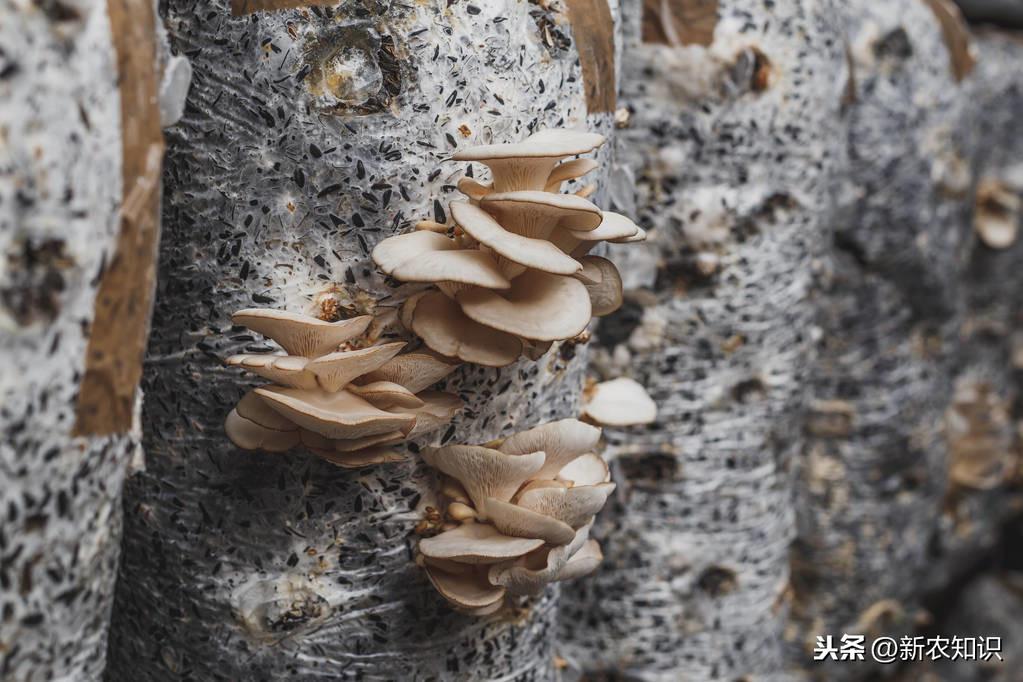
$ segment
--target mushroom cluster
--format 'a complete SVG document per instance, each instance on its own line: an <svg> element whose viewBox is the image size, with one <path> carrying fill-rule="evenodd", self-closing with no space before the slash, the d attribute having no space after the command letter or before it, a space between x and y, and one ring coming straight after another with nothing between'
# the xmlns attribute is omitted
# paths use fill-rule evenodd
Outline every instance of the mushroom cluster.
<svg viewBox="0 0 1023 682"><path fill-rule="evenodd" d="M243 449L282 452L301 445L338 466L350 468L398 460L402 457L387 446L427 433L447 424L463 404L457 396L442 392L425 390L453 371L456 366L427 352L400 354L404 341L370 346L364 336L373 318L368 315L328 323L315 317L267 309L246 309L233 314L233 324L244 326L278 343L287 354L268 353L233 355L225 363L242 368L275 383L248 391L227 417L224 428L230 440Z"/></svg>
<svg viewBox="0 0 1023 682"><path fill-rule="evenodd" d="M615 311L622 303L622 280L612 261L587 254L599 241L630 242L643 240L646 234L629 219L617 213L603 211L585 198L591 187L574 194L560 194L563 183L583 177L599 165L586 157L561 162L563 158L593 151L604 143L603 135L560 129L535 133L522 142L474 147L453 155L455 160L484 163L491 170L492 184L486 185L466 175L457 186L469 199L450 203L451 226L427 220L417 224L415 231L383 240L371 256L383 272L402 282L430 283L437 286L409 297L400 311L402 322L435 352L476 364L499 367L515 361L523 352L534 358L547 351L554 341L569 339L583 332L593 315L602 316Z"/></svg>
<svg viewBox="0 0 1023 682"><path fill-rule="evenodd" d="M600 429L573 419L548 423L484 446L454 445L423 451L424 460L442 473L441 501L448 521L440 534L420 540L417 560L439 593L459 610L476 616L497 612L508 596L537 595L551 582L581 577L593 571L603 559L598 543L588 537L593 520L614 489L605 461L594 452L601 434Z"/></svg>

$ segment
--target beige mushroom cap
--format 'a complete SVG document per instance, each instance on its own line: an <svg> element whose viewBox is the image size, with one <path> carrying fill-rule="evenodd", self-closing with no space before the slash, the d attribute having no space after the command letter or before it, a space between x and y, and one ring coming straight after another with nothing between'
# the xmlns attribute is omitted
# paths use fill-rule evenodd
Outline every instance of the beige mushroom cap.
<svg viewBox="0 0 1023 682"><path fill-rule="evenodd" d="M555 274L570 275L580 271L583 266L548 240L526 237L504 229L491 215L477 206L464 202L451 202L450 207L451 215L458 225L470 236L499 255L517 264Z"/></svg>
<svg viewBox="0 0 1023 682"><path fill-rule="evenodd" d="M328 451L315 451L318 456L336 466L347 469L361 468L373 465L392 463L403 461L404 457L398 452L392 449L384 447L369 447L350 452Z"/></svg>
<svg viewBox="0 0 1023 682"><path fill-rule="evenodd" d="M299 426L331 439L350 439L398 431L406 433L412 429L416 418L412 415L397 414L380 410L365 400L345 390L334 393L321 391L270 386L256 389L255 393L267 402L269 406Z"/></svg>
<svg viewBox="0 0 1023 682"><path fill-rule="evenodd" d="M491 585L484 574L472 566L463 566L463 570L452 572L428 564L425 568L428 577L433 585L442 596L453 604L461 608L475 610L501 603L505 596L506 592L505 588Z"/></svg>
<svg viewBox="0 0 1023 682"><path fill-rule="evenodd" d="M511 595L537 595L549 584L558 580L561 572L573 556L582 549L589 538L591 524L583 527L577 531L572 541L568 544L551 549L545 548L513 560L496 563L489 568L488 579L491 584L505 587Z"/></svg>
<svg viewBox="0 0 1023 682"><path fill-rule="evenodd" d="M423 340L430 349L445 356L458 358L464 361L491 367L502 367L515 361L521 353L523 343L515 336L490 328L471 319L464 313L457 303L440 292L433 291L409 300L402 312L409 328Z"/></svg>
<svg viewBox="0 0 1023 682"><path fill-rule="evenodd" d="M418 393L435 384L455 370L458 366L428 352L416 351L396 356L377 369L362 376L361 380L368 382L384 381L399 384L413 393Z"/></svg>
<svg viewBox="0 0 1023 682"><path fill-rule="evenodd" d="M605 141L604 136L599 134L565 129L547 129L533 134L521 142L506 144L495 144L468 148L455 153L452 158L459 161L487 161L496 159L561 158L589 152L601 146Z"/></svg>
<svg viewBox="0 0 1023 682"><path fill-rule="evenodd" d="M599 165L594 159L585 158L583 159L576 159L559 164L552 170L548 177L546 182L545 191L552 192L556 192L560 189L562 182L570 180L577 179L586 175L599 167Z"/></svg>
<svg viewBox="0 0 1023 682"><path fill-rule="evenodd" d="M282 452L298 445L300 437L297 426L268 407L253 391L249 391L229 414L225 421L225 433L234 444L241 448L249 450L264 450L270 452Z"/></svg>
<svg viewBox="0 0 1023 682"><path fill-rule="evenodd" d="M582 332L590 322L592 308L586 287L575 278L551 274L537 270L528 270L514 280L510 289L501 293L475 286L458 293L457 300L466 316L484 326L534 341L551 341L571 338Z"/></svg>
<svg viewBox="0 0 1023 682"><path fill-rule="evenodd" d="M470 564L491 564L522 556L540 547L545 543L540 539L519 538L503 535L491 525L480 523L470 523L429 538L425 538L419 542L419 550L425 557L450 560Z"/></svg>
<svg viewBox="0 0 1023 682"><path fill-rule="evenodd" d="M487 498L492 498L504 502L509 501L523 483L543 467L545 459L543 451L513 455L480 446L452 445L444 447L423 449L422 456L427 463L442 472L457 479L463 486L477 510L482 511Z"/></svg>
<svg viewBox="0 0 1023 682"><path fill-rule="evenodd" d="M580 260L584 268L579 278L587 280L583 283L590 301L593 315L598 316L607 315L619 309L623 302L623 284L616 266L610 260L596 256L585 256Z"/></svg>
<svg viewBox="0 0 1023 682"><path fill-rule="evenodd" d="M559 572L557 577L557 581L566 581L576 579L588 575L598 568L604 558L599 543L595 540L589 539L565 564Z"/></svg>
<svg viewBox="0 0 1023 682"><path fill-rule="evenodd" d="M1006 249L1016 241L1023 208L1023 199L1003 182L992 178L985 178L978 184L974 217L974 228L984 244L993 249Z"/></svg>
<svg viewBox="0 0 1023 682"><path fill-rule="evenodd" d="M618 427L653 423L657 416L657 406L640 384L631 378L624 377L596 384L584 397L583 415L599 424Z"/></svg>
<svg viewBox="0 0 1023 682"><path fill-rule="evenodd" d="M545 224L563 229L577 231L588 231L597 229L603 220L603 215L600 209L587 199L571 194L556 194L540 191L509 191L491 193L480 200L480 207L492 214L505 229L529 236L545 237L546 234L530 235L516 227L527 220L541 220Z"/></svg>
<svg viewBox="0 0 1023 682"><path fill-rule="evenodd" d="M566 419L544 424L508 437L499 447L499 451L513 455L520 455L530 452L543 451L546 455L544 465L530 478L539 479L553 479L573 460L596 449L601 433L600 429L575 419Z"/></svg>
<svg viewBox="0 0 1023 682"><path fill-rule="evenodd" d="M461 249L456 241L444 235L429 231L417 231L384 239L373 249L372 258L383 272L399 280L409 282L451 282L505 290L510 286L491 254L475 249Z"/></svg>
<svg viewBox="0 0 1023 682"><path fill-rule="evenodd" d="M314 432L302 429L300 433L302 445L317 452L324 451L336 453L351 453L368 448L397 444L406 439L405 435L400 431L396 431L357 438L347 439L330 439Z"/></svg>
<svg viewBox="0 0 1023 682"><path fill-rule="evenodd" d="M598 455L591 453L587 453L575 459L562 468L557 475L560 480L572 482L574 486L590 486L608 482L610 478L610 473L607 463Z"/></svg>
<svg viewBox="0 0 1023 682"><path fill-rule="evenodd" d="M233 324L244 326L277 342L291 355L314 358L336 350L340 344L362 335L374 318L368 315L332 322L327 322L311 316L269 309L244 309L233 314L232 319Z"/></svg>
<svg viewBox="0 0 1023 682"><path fill-rule="evenodd" d="M457 181L457 186L460 191L471 199L477 201L494 190L492 186L483 184L470 177L462 177Z"/></svg>
<svg viewBox="0 0 1023 682"><path fill-rule="evenodd" d="M553 546L569 544L576 533L570 525L557 518L511 503L488 498L485 502L483 511L497 529L505 535L528 538L538 538Z"/></svg>
<svg viewBox="0 0 1023 682"><path fill-rule="evenodd" d="M317 388L316 376L304 370L310 359L298 356L269 354L263 354L241 354L228 357L225 362L228 366L239 367L281 385L298 388Z"/></svg>
<svg viewBox="0 0 1023 682"><path fill-rule="evenodd" d="M462 400L453 394L437 391L426 391L417 395L424 403L418 408L395 408L396 412L411 414L416 417L415 425L408 435L409 440L415 438L438 429L450 423L454 416L463 406Z"/></svg>
<svg viewBox="0 0 1023 682"><path fill-rule="evenodd" d="M561 488L552 487L529 490L521 494L516 504L523 508L560 521L575 529L589 523L604 506L609 495L616 488L614 483L601 483L596 485Z"/></svg>
<svg viewBox="0 0 1023 682"><path fill-rule="evenodd" d="M393 408L418 408L424 405L423 400L407 389L396 383L385 381L378 381L359 385L351 384L347 386L348 391L366 400L376 407L386 410Z"/></svg>
<svg viewBox="0 0 1023 682"><path fill-rule="evenodd" d="M640 229L632 220L618 213L607 211L602 211L603 218L599 225L596 229L585 231L569 230L570 234L575 238L581 241L609 241L627 239L639 234Z"/></svg>

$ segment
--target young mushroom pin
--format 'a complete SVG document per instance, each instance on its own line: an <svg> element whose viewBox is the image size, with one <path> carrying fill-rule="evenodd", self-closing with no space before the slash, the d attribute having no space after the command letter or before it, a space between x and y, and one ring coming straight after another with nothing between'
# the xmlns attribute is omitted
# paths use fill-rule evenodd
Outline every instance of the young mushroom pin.
<svg viewBox="0 0 1023 682"><path fill-rule="evenodd" d="M442 491L448 520L457 525L419 542L417 560L439 593L457 609L477 616L497 611L508 597L539 594L548 583L580 577L593 571L602 559L598 543L588 537L592 521L614 489L605 462L595 453L601 430L572 418L545 424L484 446L454 445L423 451L424 459L444 476Z"/></svg>
<svg viewBox="0 0 1023 682"><path fill-rule="evenodd" d="M479 162L489 167L493 181L489 186L466 176L457 185L470 200L450 203L452 228L429 221L417 224L417 231L384 239L373 251L373 259L383 272L402 282L430 283L436 287L407 298L400 318L432 351L464 361L494 367L512 363L522 354L545 350L551 343L580 335L592 318L614 312L622 303L622 280L613 262L587 254L597 243L642 241L645 233L626 217L600 209L580 194L560 194L562 183L585 176L598 166L591 158L560 162L566 157L591 152L605 142L600 134L558 129L539 132L518 143L481 146L456 153L454 160Z"/></svg>
<svg viewBox="0 0 1023 682"><path fill-rule="evenodd" d="M401 459L389 446L446 425L462 405L456 395L424 390L454 370L456 366L430 353L399 354L404 342L362 346L372 317L368 315L329 323L314 317L268 309L247 309L235 313L231 320L277 342L287 354L266 353L233 355L226 360L227 365L242 368L275 383L248 391L227 417L224 428L231 441L243 449L282 452L302 444L317 455L341 467L359 467Z"/></svg>

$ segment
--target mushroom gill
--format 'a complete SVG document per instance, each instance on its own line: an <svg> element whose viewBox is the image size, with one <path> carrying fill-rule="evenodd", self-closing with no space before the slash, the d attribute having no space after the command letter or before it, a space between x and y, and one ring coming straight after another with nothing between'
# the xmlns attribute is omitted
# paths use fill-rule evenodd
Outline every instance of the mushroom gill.
<svg viewBox="0 0 1023 682"><path fill-rule="evenodd" d="M240 449L284 452L300 445L333 464L350 468L395 461L401 458L390 446L439 428L451 420L462 404L455 395L425 390L455 369L456 365L427 353L398 354L405 345L402 341L358 348L373 318L369 315L333 322L303 315L267 309L247 309L234 314L232 321L258 332L280 344L288 354L269 353L234 355L225 360L228 366L240 367L275 383L250 390L225 419L225 433Z"/></svg>
<svg viewBox="0 0 1023 682"><path fill-rule="evenodd" d="M401 319L433 352L467 362L496 367L508 365L524 354L535 360L555 342L570 339L583 332L593 316L607 315L622 305L621 277L609 260L586 255L599 242L627 243L644 239L644 232L625 216L601 210L583 196L590 192L561 193L562 185L592 172L599 164L588 158L563 159L596 150L605 140L600 134L553 128L536 133L521 142L471 148L455 154L454 160L482 162L491 170L491 185L463 176L457 186L470 200L450 203L451 228L435 222L414 232L386 238L374 248L372 257L382 271L400 282L431 283L437 288L411 296L402 307Z"/></svg>
<svg viewBox="0 0 1023 682"><path fill-rule="evenodd" d="M456 609L472 615L486 615L496 610L509 597L539 594L548 583L580 577L594 571L602 559L599 545L588 537L594 518L616 486L608 481L608 467L595 451L601 430L572 418L541 425L484 446L454 445L424 450L424 460L443 474L444 483L439 492L448 530L419 542L417 563L424 567L437 590Z"/></svg>

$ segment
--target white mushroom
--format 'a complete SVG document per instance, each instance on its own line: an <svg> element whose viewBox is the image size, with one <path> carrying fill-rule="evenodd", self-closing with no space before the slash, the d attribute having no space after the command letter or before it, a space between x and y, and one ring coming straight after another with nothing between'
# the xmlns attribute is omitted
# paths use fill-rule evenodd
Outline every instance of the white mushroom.
<svg viewBox="0 0 1023 682"><path fill-rule="evenodd" d="M372 321L372 316L362 316L335 322L327 322L314 317L270 309L247 309L236 312L232 317L232 323L246 327L276 341L291 355L309 358L314 358L336 350L340 344L362 335Z"/></svg>
<svg viewBox="0 0 1023 682"><path fill-rule="evenodd" d="M553 479L573 460L596 449L601 433L600 429L575 419L566 419L544 424L508 437L498 448L501 452L513 455L520 455L530 452L543 451L546 455L544 465L530 477L534 479Z"/></svg>
<svg viewBox="0 0 1023 682"><path fill-rule="evenodd" d="M538 270L528 270L514 280L509 291L499 292L474 286L458 293L457 300L466 316L486 327L527 339L539 341L551 341L571 338L584 331L591 318L590 297L585 286L575 278L554 275Z"/></svg>
<svg viewBox="0 0 1023 682"><path fill-rule="evenodd" d="M485 185L469 177L462 177L457 183L458 189L472 200L477 201L489 193L493 191L493 187L489 185Z"/></svg>
<svg viewBox="0 0 1023 682"><path fill-rule="evenodd" d="M429 538L425 538L419 542L419 550L426 558L443 559L470 564L491 564L522 556L540 547L545 543L539 539L520 538L504 535L491 525L479 523L463 524L454 529Z"/></svg>
<svg viewBox="0 0 1023 682"><path fill-rule="evenodd" d="M653 423L657 416L657 406L639 383L630 378L623 377L613 380L599 383L584 393L583 415L598 424L618 427Z"/></svg>

